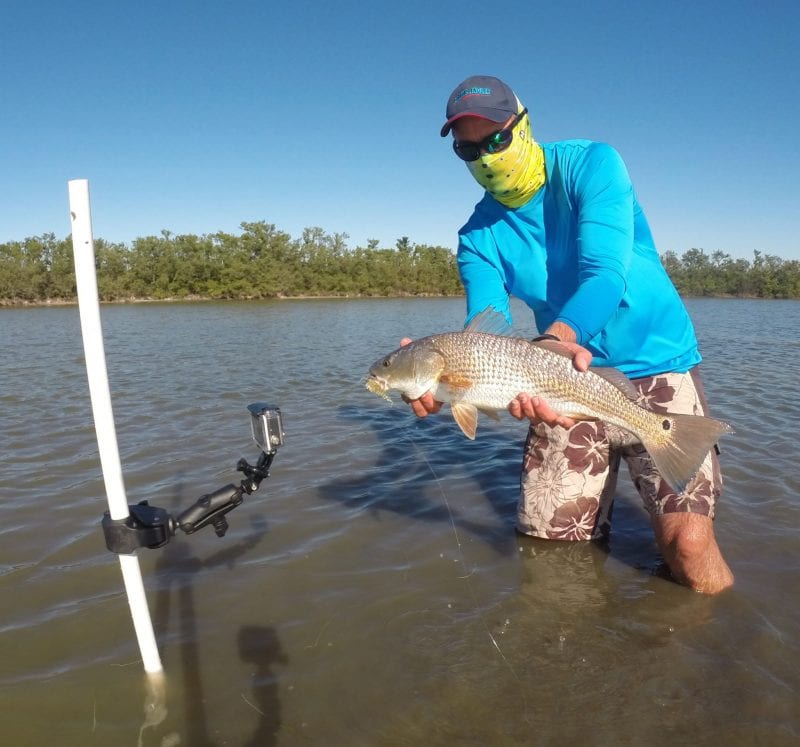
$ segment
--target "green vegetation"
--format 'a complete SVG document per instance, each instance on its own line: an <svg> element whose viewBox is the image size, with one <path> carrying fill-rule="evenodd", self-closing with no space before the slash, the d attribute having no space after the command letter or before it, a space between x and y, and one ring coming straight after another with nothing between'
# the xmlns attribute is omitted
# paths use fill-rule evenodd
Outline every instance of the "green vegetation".
<svg viewBox="0 0 800 747"><path fill-rule="evenodd" d="M398 239L394 248L378 248L378 240L370 240L367 247L347 248L345 234L327 234L320 228L307 228L298 240L265 222L241 223L242 234L174 235L164 230L161 235L138 238L129 246L96 239L95 247L99 292L102 300L214 298L219 299L243 299L306 296L461 295L454 252L444 247L412 244L406 236ZM680 292L685 295L722 295L773 298L800 298L800 261L788 261L756 251L752 262L717 251L710 255L693 248L680 257L670 250L661 259ZM0 245L0 304L74 301L76 296L71 239L48 234Z"/></svg>
<svg viewBox="0 0 800 747"><path fill-rule="evenodd" d="M733 259L726 252L716 251L709 256L701 249L692 248L679 258L675 252L669 251L661 256L662 262L679 292L686 296L722 296L751 297L772 299L779 298L800 298L800 260L786 260L755 250L753 262L742 259Z"/></svg>
<svg viewBox="0 0 800 747"><path fill-rule="evenodd" d="M221 232L207 235L173 235L166 231L159 236L138 237L130 247L95 239L95 250L99 293L102 300L189 298L240 299L304 296L458 295L462 292L453 252L445 248L411 244L407 236L398 240L394 249L378 249L378 241L370 240L366 248L347 249L345 234L329 235L319 228L307 228L299 240L264 222L242 223L242 233L237 236ZM72 300L76 297L71 238L57 240L53 233L0 245L0 302L13 303Z"/></svg>

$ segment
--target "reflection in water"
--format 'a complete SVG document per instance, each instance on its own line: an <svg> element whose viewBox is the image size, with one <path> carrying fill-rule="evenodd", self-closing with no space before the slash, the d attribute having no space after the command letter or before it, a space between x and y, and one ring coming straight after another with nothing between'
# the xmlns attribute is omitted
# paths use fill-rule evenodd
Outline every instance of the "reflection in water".
<svg viewBox="0 0 800 747"><path fill-rule="evenodd" d="M530 604L531 608L544 608L568 617L581 617L594 611L607 600L608 577L603 568L610 551L607 541L583 542L566 542L535 538L518 532L517 536L523 561L523 571L520 597L525 597L526 593L534 594Z"/></svg>
<svg viewBox="0 0 800 747"><path fill-rule="evenodd" d="M163 722L167 716L166 697L166 684L164 672L146 673L144 711L145 717L140 729L138 739L138 747L144 747L144 733L146 729L153 729ZM179 744L177 735L171 734L162 739L163 747L173 744Z"/></svg>
<svg viewBox="0 0 800 747"><path fill-rule="evenodd" d="M539 628L538 620L545 623L541 629L548 630L550 636L558 635L558 643L564 644L569 634L578 630L584 631L612 621L629 632L639 630L649 646L661 640L664 635L702 625L710 619L713 602L710 597L692 593L655 573L635 577L636 583L621 585L618 578L608 570L608 564L616 559L608 542L563 542L533 538L526 535L518 535L523 566L522 583L514 602L525 617Z"/></svg>

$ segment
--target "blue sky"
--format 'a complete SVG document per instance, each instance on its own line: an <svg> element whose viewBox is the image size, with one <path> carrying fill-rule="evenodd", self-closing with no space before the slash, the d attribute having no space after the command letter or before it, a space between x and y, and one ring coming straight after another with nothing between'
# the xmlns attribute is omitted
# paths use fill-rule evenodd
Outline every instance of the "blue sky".
<svg viewBox="0 0 800 747"><path fill-rule="evenodd" d="M240 222L264 220L297 238L310 225L348 235L351 248L377 238L382 246L393 246L397 237L455 248L455 235L482 192L439 134L448 92L468 74L491 74L505 79L530 109L535 135L541 142L576 137L608 141L623 154L661 251L700 248L752 259L754 249L788 259L800 258L800 145L800 2L703 2L463 2L416 0L397 2L260 2L32 0L5 4L0 39L0 242L51 232L68 235L67 180L82 177L90 180L95 237L125 242L166 229L175 233L238 232Z"/></svg>

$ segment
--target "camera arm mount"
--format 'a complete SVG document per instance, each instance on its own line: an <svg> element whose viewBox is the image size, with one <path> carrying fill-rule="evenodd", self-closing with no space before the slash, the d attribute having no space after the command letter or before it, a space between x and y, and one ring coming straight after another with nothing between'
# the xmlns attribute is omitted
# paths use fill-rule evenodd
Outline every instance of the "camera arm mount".
<svg viewBox="0 0 800 747"><path fill-rule="evenodd" d="M224 536L229 526L225 515L242 503L245 495L249 495L258 490L261 481L269 476L269 469L279 446L283 445L284 437L282 418L279 407L263 402L256 402L248 405L253 439L262 450L256 465L251 465L243 458L238 461L236 469L245 475L238 486L229 484L202 496L191 506L173 518L165 509L149 505L146 500L134 505L129 505L129 516L118 520L112 519L109 512L105 512L102 522L107 548L111 551L120 554L129 554L141 547L155 549L166 545L179 529L187 534L192 534L208 525L212 525L218 537Z"/></svg>
<svg viewBox="0 0 800 747"><path fill-rule="evenodd" d="M166 545L179 529L187 534L192 534L206 526L212 525L218 537L224 536L229 526L225 515L242 503L245 495L249 495L258 490L261 481L269 476L269 469L277 451L262 452L256 464L251 466L244 458L238 461L236 469L245 475L239 485L228 484L198 498L194 504L174 517L164 509L150 505L146 500L129 507L130 515L124 519L112 520L108 511L104 513L102 523L107 549L119 554L129 554L141 547L155 549Z"/></svg>
<svg viewBox="0 0 800 747"><path fill-rule="evenodd" d="M242 503L245 494L249 495L257 490L262 480L269 476L269 468L276 452L262 452L256 464L252 466L244 459L239 459L236 469L246 475L239 486L229 484L209 494L203 495L190 507L179 514L176 521L177 527L187 534L191 534L210 524L214 527L217 536L223 537L229 527L224 515Z"/></svg>

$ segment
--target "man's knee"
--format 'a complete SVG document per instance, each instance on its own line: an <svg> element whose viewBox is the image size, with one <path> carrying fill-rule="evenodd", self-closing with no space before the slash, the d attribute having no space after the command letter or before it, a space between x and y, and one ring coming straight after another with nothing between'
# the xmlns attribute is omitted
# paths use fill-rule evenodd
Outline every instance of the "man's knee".
<svg viewBox="0 0 800 747"><path fill-rule="evenodd" d="M713 531L710 520L690 514L668 514L659 517L661 525L660 542L663 548L668 548L671 555L684 562L691 562L701 558L708 552L710 544L714 542Z"/></svg>
<svg viewBox="0 0 800 747"><path fill-rule="evenodd" d="M688 513L664 514L654 518L654 525L659 546L667 564L676 580L698 591L715 594L732 585L733 575L724 560L715 539L712 520L705 516Z"/></svg>

